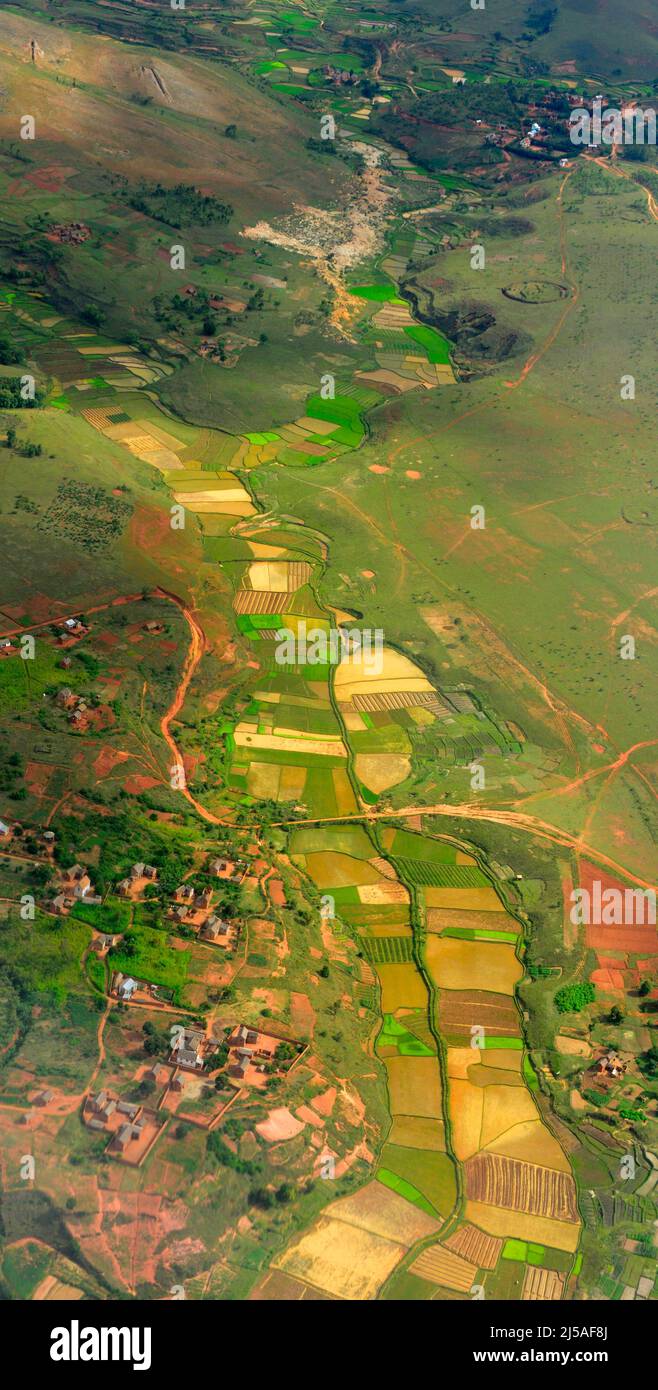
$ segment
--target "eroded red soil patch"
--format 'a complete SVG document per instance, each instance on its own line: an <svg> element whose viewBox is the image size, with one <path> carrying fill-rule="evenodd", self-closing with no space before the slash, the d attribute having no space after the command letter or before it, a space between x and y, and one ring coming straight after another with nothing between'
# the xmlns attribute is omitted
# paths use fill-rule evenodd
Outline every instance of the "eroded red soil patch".
<svg viewBox="0 0 658 1390"><path fill-rule="evenodd" d="M93 769L98 779L108 776L114 769L118 765L128 760L129 754L120 750L108 746L103 748L96 758L93 763Z"/></svg>

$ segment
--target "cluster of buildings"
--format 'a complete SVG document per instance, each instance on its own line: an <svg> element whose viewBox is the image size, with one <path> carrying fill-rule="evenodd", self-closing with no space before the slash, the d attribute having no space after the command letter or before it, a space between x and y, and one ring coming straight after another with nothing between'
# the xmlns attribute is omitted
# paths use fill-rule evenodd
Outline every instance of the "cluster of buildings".
<svg viewBox="0 0 658 1390"><path fill-rule="evenodd" d="M172 991L155 984L127 975L120 971L115 971L112 977L110 989L112 995L124 1003L144 1004L153 1007L162 1007L171 1001Z"/></svg>
<svg viewBox="0 0 658 1390"><path fill-rule="evenodd" d="M230 1078L242 1085L250 1085L261 1088L265 1086L268 1075L277 1070L289 1070L298 1060L305 1050L303 1046L245 1025L235 1025L229 1032L223 1043L228 1050L227 1072ZM278 1058L279 1050L282 1046L292 1050L296 1055L286 1057L285 1061Z"/></svg>
<svg viewBox="0 0 658 1390"><path fill-rule="evenodd" d="M184 1069L192 1071L200 1071L204 1068L206 1057L216 1050L218 1043L213 1039L208 1039L202 1031L197 1029L186 1029L179 1032L176 1037L172 1047L170 1059L173 1064Z"/></svg>
<svg viewBox="0 0 658 1390"><path fill-rule="evenodd" d="M622 1060L615 1051L610 1051L599 1058L596 1064L596 1076L605 1078L618 1079L624 1076L627 1070L627 1063Z"/></svg>
<svg viewBox="0 0 658 1390"><path fill-rule="evenodd" d="M225 881L232 881L241 882L246 872L246 866L242 860L233 860L223 857L217 857L210 861L208 865L208 873L212 876Z"/></svg>
<svg viewBox="0 0 658 1390"><path fill-rule="evenodd" d="M92 710L83 696L78 695L70 687L64 686L58 692L56 698L57 705L67 713L68 722L75 730L84 731L89 727L92 719Z"/></svg>
<svg viewBox="0 0 658 1390"><path fill-rule="evenodd" d="M127 877L119 882L116 889L118 895L125 898L140 898L148 885L158 883L158 871L156 867L137 861L131 868Z"/></svg>
<svg viewBox="0 0 658 1390"><path fill-rule="evenodd" d="M96 893L90 876L86 868L80 864L76 864L64 872L59 892L46 903L47 910L53 912L57 915L66 915L77 902L83 900L88 904L99 905L103 899Z"/></svg>
<svg viewBox="0 0 658 1390"><path fill-rule="evenodd" d="M322 74L326 81L337 87L343 86L354 86L359 84L361 80L361 74L354 71L338 68L331 64L327 64L322 69Z"/></svg>
<svg viewBox="0 0 658 1390"><path fill-rule="evenodd" d="M209 1060L217 1053L222 1054L218 1064L226 1070L227 1078L235 1084L264 1088L268 1076L275 1071L289 1071L306 1049L303 1045L261 1031L244 1024L227 1025L224 1037L208 1036L198 1028L182 1029L177 1033L170 1054L170 1064L185 1071L198 1073L205 1069ZM287 1049L285 1057L277 1057L281 1048Z"/></svg>
<svg viewBox="0 0 658 1390"><path fill-rule="evenodd" d="M177 925L189 927L195 930L200 938L226 948L237 944L238 930L236 924L224 920L214 912L212 904L213 892L212 887L206 887L198 891L191 885L183 883L176 889L174 900L169 909L169 915Z"/></svg>
<svg viewBox="0 0 658 1390"><path fill-rule="evenodd" d="M24 834L32 834L31 830L24 830L23 826L17 822L10 824L0 820L0 842L19 838ZM56 839L55 832L46 829L36 834L40 851L50 856L53 854Z"/></svg>
<svg viewBox="0 0 658 1390"><path fill-rule="evenodd" d="M239 923L233 919L225 921L213 908L214 891L211 885L196 889L192 884L180 883L168 910L169 919L176 925L192 928L199 938L227 950L235 947L239 939ZM75 864L63 871L57 891L43 903L44 909L59 916L67 915L76 902L99 905L103 900L96 892L86 866ZM137 861L131 867L127 876L116 885L116 894L121 898L136 902L142 899L147 889L159 882L159 872L156 866ZM166 993L145 982L127 977L117 972L112 981L112 992L125 1002L167 1002ZM227 881L239 879L245 872L244 865L223 858L213 860L207 870L213 877ZM101 931L94 936L93 949L102 956L120 940L120 935ZM22 828L0 821L0 841L12 839ZM47 830L40 837L44 851L50 855L54 853L55 833ZM58 702L66 708L73 693L65 689L58 694Z"/></svg>
<svg viewBox="0 0 658 1390"><path fill-rule="evenodd" d="M56 638L56 645L65 648L73 645L87 635L90 629L78 618L71 617L63 620ZM15 656L20 655L20 649L11 638L4 637L0 639L0 660ZM63 658L59 663L60 667L67 670L71 665L71 658Z"/></svg>
<svg viewBox="0 0 658 1390"><path fill-rule="evenodd" d="M208 298L208 307L212 310L216 311L225 310L229 312L238 314L243 312L246 308L246 301L235 296L228 296L215 292L211 292ZM195 298L198 293L198 287L191 283L184 287L182 293L189 298Z"/></svg>
<svg viewBox="0 0 658 1390"><path fill-rule="evenodd" d="M86 1097L83 1108L83 1121L90 1130L108 1135L107 1153L132 1164L140 1164L146 1156L159 1134L161 1128L154 1113L145 1111L141 1104L119 1098L107 1089L102 1089L95 1095Z"/></svg>
<svg viewBox="0 0 658 1390"><path fill-rule="evenodd" d="M91 234L90 228L85 224L79 221L62 224L56 224L51 227L49 232L49 236L59 242L65 244L79 245L84 243L88 239Z"/></svg>
<svg viewBox="0 0 658 1390"><path fill-rule="evenodd" d="M73 645L89 634L90 628L78 618L74 617L70 617L62 621L60 633L59 631L56 641L58 646L63 647L67 647Z"/></svg>

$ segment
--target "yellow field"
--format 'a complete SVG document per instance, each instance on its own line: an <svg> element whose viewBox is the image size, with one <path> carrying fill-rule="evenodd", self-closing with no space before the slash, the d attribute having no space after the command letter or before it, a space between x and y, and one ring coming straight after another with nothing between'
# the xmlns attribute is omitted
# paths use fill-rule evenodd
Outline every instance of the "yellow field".
<svg viewBox="0 0 658 1390"><path fill-rule="evenodd" d="M521 1072L523 1054L520 1050L496 1049L484 1049L482 1056L483 1066L498 1069L508 1070L512 1072Z"/></svg>
<svg viewBox="0 0 658 1390"><path fill-rule="evenodd" d="M276 764L258 763L251 762L249 766L247 781L247 789L250 795L262 799L277 799L279 790L282 767Z"/></svg>
<svg viewBox="0 0 658 1390"><path fill-rule="evenodd" d="M241 727L237 725L234 735L236 746L257 749L269 749L286 752L346 758L347 754L344 745L340 739L303 738L299 736L287 739L273 734L259 734L249 726Z"/></svg>
<svg viewBox="0 0 658 1390"><path fill-rule="evenodd" d="M521 1087L525 1085L520 1069L515 1070L496 1067L493 1060L497 1053L492 1049L489 1054L492 1061L471 1072L468 1078L471 1084L482 1087L487 1087L493 1085L500 1085L510 1087ZM523 1054L515 1054L520 1058ZM485 1050L484 1056L488 1055Z"/></svg>
<svg viewBox="0 0 658 1390"><path fill-rule="evenodd" d="M570 1164L558 1141L537 1116L535 1111L535 1118L517 1124L487 1146L490 1151L513 1158L566 1172L570 1172Z"/></svg>
<svg viewBox="0 0 658 1390"><path fill-rule="evenodd" d="M307 583L312 573L312 566L307 562L263 561L256 561L249 566L247 574L249 585L253 590L264 590L281 593L294 592L303 585Z"/></svg>
<svg viewBox="0 0 658 1390"><path fill-rule="evenodd" d="M452 1289L467 1292L473 1287L478 1267L437 1243L422 1251L409 1267L409 1272L438 1285Z"/></svg>
<svg viewBox="0 0 658 1390"><path fill-rule="evenodd" d="M561 1298L564 1286L565 1276L555 1271L529 1266L526 1270L522 1293L522 1301L557 1301Z"/></svg>
<svg viewBox="0 0 658 1390"><path fill-rule="evenodd" d="M410 901L407 889L401 883L382 880L378 884L361 885L358 890L359 901L365 904L392 904L401 903L406 904Z"/></svg>
<svg viewBox="0 0 658 1390"><path fill-rule="evenodd" d="M378 884L381 875L365 860L334 851L315 851L306 855L306 869L319 888L341 887L364 884Z"/></svg>
<svg viewBox="0 0 658 1390"><path fill-rule="evenodd" d="M410 963L383 963L375 966L382 985L382 1002L381 1009L383 1013L394 1013L403 1006L419 1008L425 1008L427 1004L427 990L414 965ZM408 1058L404 1061L424 1060Z"/></svg>
<svg viewBox="0 0 658 1390"><path fill-rule="evenodd" d="M427 908L446 908L463 912L474 911L486 911L506 915L504 906L493 888L488 887L472 888L443 888L430 886L423 888L424 900ZM498 929L505 929L502 922L498 922ZM475 925L462 920L461 925ZM518 923L514 927L518 932Z"/></svg>
<svg viewBox="0 0 658 1390"><path fill-rule="evenodd" d="M449 1102L453 1148L458 1159L465 1160L479 1151L485 1092L480 1088L472 1086L468 1081L456 1080L450 1082L449 1093Z"/></svg>
<svg viewBox="0 0 658 1390"><path fill-rule="evenodd" d="M411 758L401 754L357 754L355 758L355 773L366 788L375 793L383 792L405 780L411 772Z"/></svg>
<svg viewBox="0 0 658 1390"><path fill-rule="evenodd" d="M438 1229L441 1223L438 1219L426 1213L380 1182L373 1180L358 1191L331 1204L326 1210L326 1214L345 1223L366 1229L372 1233L407 1247L428 1236Z"/></svg>
<svg viewBox="0 0 658 1390"><path fill-rule="evenodd" d="M404 1247L340 1220L335 1220L328 1216L322 1216L301 1239L273 1262L273 1266L305 1281L314 1287L341 1299L360 1301L373 1299L388 1276L404 1254Z"/></svg>
<svg viewBox="0 0 658 1390"><path fill-rule="evenodd" d="M445 1147L443 1123L434 1118L425 1118L417 1116L398 1116L393 1117L393 1124L387 1140L391 1143L403 1147L423 1150L444 1151Z"/></svg>
<svg viewBox="0 0 658 1390"><path fill-rule="evenodd" d="M281 769L281 779L279 787L279 800L297 800L302 797L306 778L306 769L302 767L283 765Z"/></svg>
<svg viewBox="0 0 658 1390"><path fill-rule="evenodd" d="M401 392L416 389L416 384L414 380L388 369L378 369L367 372L359 372L355 374L355 379L361 383L372 383L376 386L378 381L392 386Z"/></svg>
<svg viewBox="0 0 658 1390"><path fill-rule="evenodd" d="M447 1052L448 1061L447 1066L448 1075L450 1079L456 1079L467 1080L469 1075L469 1068L482 1064L483 1051L479 1048L467 1047L448 1047Z"/></svg>
<svg viewBox="0 0 658 1390"><path fill-rule="evenodd" d="M341 703L349 703L354 695L403 691L429 692L434 688L417 666L408 658L389 647L384 646L381 654L380 671L375 670L375 654L368 660L350 658L339 663L336 669L334 687L336 699Z"/></svg>
<svg viewBox="0 0 658 1390"><path fill-rule="evenodd" d="M441 988L461 990L483 990L512 995L515 983L522 975L522 968L511 945L500 943L482 942L432 936L427 940L426 953L428 966L435 981Z"/></svg>
<svg viewBox="0 0 658 1390"><path fill-rule="evenodd" d="M498 903L498 907L492 912L469 911L466 918L463 910L454 911L449 908L428 907L426 913L427 927L428 931L438 933L450 927L468 927L477 930L502 930L519 933L519 923L512 918L506 915L505 920L501 919L500 910L502 904Z"/></svg>
<svg viewBox="0 0 658 1390"><path fill-rule="evenodd" d="M352 814L358 809L356 803L355 796L346 770L342 768L332 768L332 778L338 811L339 815Z"/></svg>
<svg viewBox="0 0 658 1390"><path fill-rule="evenodd" d="M537 1111L529 1092L525 1087L498 1085L489 1085L483 1090L484 1104L480 1144L482 1148L487 1147L516 1125L538 1120Z"/></svg>
<svg viewBox="0 0 658 1390"><path fill-rule="evenodd" d="M440 1118L442 1114L440 1080L438 1059L431 1057L398 1057L387 1058L386 1065L388 1076L391 1114Z"/></svg>
<svg viewBox="0 0 658 1390"><path fill-rule="evenodd" d="M557 1249L573 1252L577 1249L580 1232L580 1224L567 1222L494 1207L478 1202L467 1200L465 1208L465 1214L467 1219L490 1234L503 1237L510 1236L551 1246Z"/></svg>
<svg viewBox="0 0 658 1390"><path fill-rule="evenodd" d="M181 484L176 492L176 498L182 504L193 510L196 503L217 502L228 503L249 501L248 496L242 488L224 488L220 485L201 490L183 491L183 485L185 480L183 477Z"/></svg>

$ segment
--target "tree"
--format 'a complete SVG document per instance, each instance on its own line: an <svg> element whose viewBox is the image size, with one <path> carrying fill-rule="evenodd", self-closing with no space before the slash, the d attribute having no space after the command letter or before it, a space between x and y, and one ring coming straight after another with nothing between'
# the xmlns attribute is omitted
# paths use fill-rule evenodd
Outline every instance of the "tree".
<svg viewBox="0 0 658 1390"><path fill-rule="evenodd" d="M559 1013L575 1012L581 1010L594 1001L596 995L595 986L588 982L564 986L556 992L554 1002Z"/></svg>
<svg viewBox="0 0 658 1390"><path fill-rule="evenodd" d="M638 990L638 994L642 997L645 998L651 991L652 986L650 980L645 979L641 983Z"/></svg>
<svg viewBox="0 0 658 1390"><path fill-rule="evenodd" d="M621 1009L615 1004L609 1011L608 1019L609 1023L616 1026L622 1023L624 1018L624 1015Z"/></svg>
<svg viewBox="0 0 658 1390"><path fill-rule="evenodd" d="M23 361L23 352L14 344L13 344L7 333L3 332L0 335L0 363L5 364L15 364Z"/></svg>
<svg viewBox="0 0 658 1390"><path fill-rule="evenodd" d="M264 1209L270 1209L274 1204L275 1199L274 1194L265 1187L259 1186L251 1189L249 1193L249 1202Z"/></svg>
<svg viewBox="0 0 658 1390"><path fill-rule="evenodd" d="M638 1065L643 1074L648 1078L653 1079L658 1078L658 1044L653 1043L651 1047L638 1058Z"/></svg>
<svg viewBox="0 0 658 1390"><path fill-rule="evenodd" d="M226 126L224 133L227 138L234 139L237 137L237 124L231 123Z"/></svg>
<svg viewBox="0 0 658 1390"><path fill-rule="evenodd" d="M92 327L99 329L102 325L104 321L104 315L101 309L95 305L88 305L81 315Z"/></svg>

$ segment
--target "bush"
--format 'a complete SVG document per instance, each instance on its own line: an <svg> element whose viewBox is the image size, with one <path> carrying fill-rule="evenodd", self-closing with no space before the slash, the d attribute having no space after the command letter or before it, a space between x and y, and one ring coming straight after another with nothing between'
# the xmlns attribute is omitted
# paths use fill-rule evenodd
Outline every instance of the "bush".
<svg viewBox="0 0 658 1390"><path fill-rule="evenodd" d="M588 982L564 986L557 991L554 998L555 1006L559 1013L578 1012L594 1001L596 996L595 986Z"/></svg>

